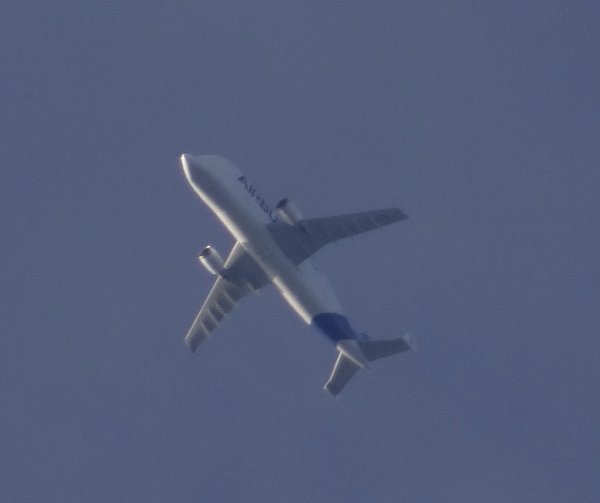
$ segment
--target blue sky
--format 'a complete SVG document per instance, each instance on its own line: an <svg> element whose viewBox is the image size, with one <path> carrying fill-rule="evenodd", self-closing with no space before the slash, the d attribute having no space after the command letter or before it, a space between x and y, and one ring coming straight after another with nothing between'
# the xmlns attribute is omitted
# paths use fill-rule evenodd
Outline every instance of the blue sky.
<svg viewBox="0 0 600 503"><path fill-rule="evenodd" d="M0 361L0 499L13 502L220 501L596 501L600 489L599 292L600 74L598 70L600 10L595 2L260 2L50 2L5 2L0 9L2 137L0 199L3 265ZM225 254L233 241L185 183L177 161L180 152L221 154L233 160L271 202L290 196L308 217L400 205L411 217L407 222L327 248L315 260L331 281L356 328L378 339L413 331L420 351L382 362L356 377L337 401L321 390L336 355L329 342L297 319L272 289L245 301L196 356L189 353L182 340L213 279L197 266L196 254L208 242Z"/></svg>

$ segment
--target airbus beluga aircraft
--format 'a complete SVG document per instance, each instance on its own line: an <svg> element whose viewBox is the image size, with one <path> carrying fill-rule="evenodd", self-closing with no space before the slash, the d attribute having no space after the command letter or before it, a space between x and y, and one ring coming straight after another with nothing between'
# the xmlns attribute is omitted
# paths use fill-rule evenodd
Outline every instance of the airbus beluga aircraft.
<svg viewBox="0 0 600 503"><path fill-rule="evenodd" d="M313 325L336 345L337 358L325 389L334 396L338 394L360 368L367 368L368 362L414 348L413 338L408 334L397 339L374 341L352 328L327 280L317 271L309 258L321 248L329 243L388 225L408 218L401 210L394 208L330 217L305 219L290 199L283 199L273 208L234 164L220 156L210 155L192 156L184 153L181 157L182 167L188 182L200 198L216 215L237 241L225 261L213 247L207 245L200 253L199 260L204 267L217 278L185 338L192 352L214 331L227 314L242 297L269 284L273 284L293 310L308 324Z"/></svg>

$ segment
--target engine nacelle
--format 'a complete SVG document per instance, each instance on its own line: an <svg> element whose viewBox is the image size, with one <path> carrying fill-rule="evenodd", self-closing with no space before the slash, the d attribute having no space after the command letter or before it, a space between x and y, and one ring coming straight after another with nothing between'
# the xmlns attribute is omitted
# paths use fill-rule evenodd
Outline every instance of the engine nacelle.
<svg viewBox="0 0 600 503"><path fill-rule="evenodd" d="M198 258L201 264L213 275L219 275L224 268L224 263L223 259L219 253L213 248L209 244L202 249L202 250Z"/></svg>
<svg viewBox="0 0 600 503"><path fill-rule="evenodd" d="M294 225L298 223L302 220L302 216L298 208L287 198L283 198L276 206L276 210L279 218L285 223L289 225Z"/></svg>

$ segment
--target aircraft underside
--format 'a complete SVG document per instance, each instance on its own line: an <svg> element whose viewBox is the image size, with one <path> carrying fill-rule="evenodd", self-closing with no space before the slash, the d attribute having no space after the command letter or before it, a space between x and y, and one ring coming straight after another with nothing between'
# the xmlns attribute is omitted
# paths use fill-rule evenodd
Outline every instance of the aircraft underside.
<svg viewBox="0 0 600 503"><path fill-rule="evenodd" d="M185 339L193 352L215 330L238 301L251 292L269 284L273 284L293 310L307 323L318 329L336 345L338 356L325 389L333 395L337 395L358 370L367 366L367 362L414 348L412 338L408 336L386 341L371 341L351 327L330 284L312 264L309 258L326 244L382 227L407 218L401 210L394 208L324 218L304 219L298 209L287 199L272 207L232 162L217 156L191 156L184 154L181 159L184 172L189 183L197 194L217 216L236 239L236 243L225 261L210 245L204 248L199 258L204 267L217 278Z"/></svg>

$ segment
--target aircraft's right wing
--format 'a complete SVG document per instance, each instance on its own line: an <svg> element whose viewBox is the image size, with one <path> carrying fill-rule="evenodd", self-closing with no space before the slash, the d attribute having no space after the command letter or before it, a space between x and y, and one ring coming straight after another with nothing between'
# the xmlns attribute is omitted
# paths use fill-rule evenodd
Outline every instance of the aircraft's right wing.
<svg viewBox="0 0 600 503"><path fill-rule="evenodd" d="M217 278L189 331L184 340L193 351L215 330L226 315L243 296L270 283L270 279L246 250L241 243L237 241L225 262L223 275Z"/></svg>
<svg viewBox="0 0 600 503"><path fill-rule="evenodd" d="M408 218L399 208L391 208L330 217L306 219L292 226L280 223L272 224L269 228L270 233L283 251L293 263L297 265L308 258L325 245L352 236L383 227Z"/></svg>

